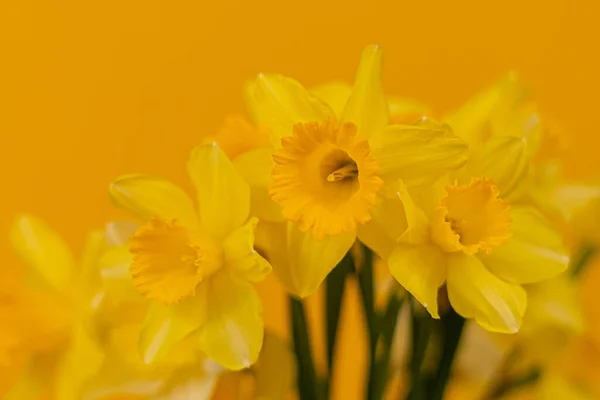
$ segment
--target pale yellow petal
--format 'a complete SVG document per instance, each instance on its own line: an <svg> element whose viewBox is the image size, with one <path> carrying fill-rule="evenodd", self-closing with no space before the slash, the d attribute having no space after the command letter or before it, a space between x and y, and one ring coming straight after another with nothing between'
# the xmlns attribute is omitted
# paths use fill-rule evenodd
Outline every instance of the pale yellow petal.
<svg viewBox="0 0 600 400"><path fill-rule="evenodd" d="M438 247L433 245L420 245L400 244L394 250L388 260L388 264L390 271L397 281L419 301L428 310L432 317L439 318L437 296L438 298L438 290L443 284L446 278L446 274L447 270L444 255Z"/></svg>
<svg viewBox="0 0 600 400"><path fill-rule="evenodd" d="M424 117L431 117L433 113L427 105L413 99L394 96L392 97L388 96L388 104L390 112L390 122L393 124L410 124Z"/></svg>
<svg viewBox="0 0 600 400"><path fill-rule="evenodd" d="M322 84L310 89L310 92L315 95L329 105L335 113L338 119L341 119L345 107L352 93L352 86L346 82L340 81L333 81Z"/></svg>
<svg viewBox="0 0 600 400"><path fill-rule="evenodd" d="M243 226L235 230L227 237L223 243L224 258L228 267L236 274L250 281L255 282L263 280L272 270L271 266L254 248L255 231L258 221L256 218L252 218Z"/></svg>
<svg viewBox="0 0 600 400"><path fill-rule="evenodd" d="M106 250L99 259L99 266L100 278L104 288L107 292L117 294L120 296L131 298L140 298L139 292L135 288L133 284L129 268L133 261L133 255L129 250L129 245L126 243L121 245L112 247Z"/></svg>
<svg viewBox="0 0 600 400"><path fill-rule="evenodd" d="M258 228L262 230L261 247L270 261L274 272L289 292L300 297L306 297L314 293L329 273L345 255L355 241L355 233L344 233L334 236L330 236L322 240L316 240L311 232L303 232L293 223L261 223Z"/></svg>
<svg viewBox="0 0 600 400"><path fill-rule="evenodd" d="M188 172L197 190L201 228L217 240L221 240L234 230L242 225L248 219L250 204L250 190L248 185L236 170L231 162L215 143L211 143L204 145L198 146L193 150L188 163Z"/></svg>
<svg viewBox="0 0 600 400"><path fill-rule="evenodd" d="M126 209L144 221L157 217L169 221L175 219L182 225L192 229L198 227L198 221L192 200L183 190L172 183L161 178L140 174L136 175L128 175L120 177L111 183L110 188L111 199L120 207Z"/></svg>
<svg viewBox="0 0 600 400"><path fill-rule="evenodd" d="M473 155L473 162L468 164L472 176L491 179L496 185L500 193L500 197L506 200L509 200L521 194L525 189L523 185L529 169L529 165L531 161L527 147L527 142L521 138L510 136L498 136L487 140L482 149Z"/></svg>
<svg viewBox="0 0 600 400"><path fill-rule="evenodd" d="M296 384L296 363L291 346L283 340L273 334L266 333L262 350L260 354L258 368L256 368L255 379L256 384L254 395L256 399L271 400L286 399L289 395Z"/></svg>
<svg viewBox="0 0 600 400"><path fill-rule="evenodd" d="M145 364L152 364L159 362L167 356L174 346L181 342L185 337L195 330L205 321L206 301L206 295L198 290L196 296L184 300L177 304L166 307L157 303L152 303L149 309L145 320L141 328L139 343L139 349L143 360Z"/></svg>
<svg viewBox="0 0 600 400"><path fill-rule="evenodd" d="M536 282L548 279L557 275L566 270L569 263L569 253L563 242L561 234L540 214L533 208L518 206L513 206L510 211L512 236L505 244L494 248L490 254L481 254L480 258L491 272L502 279L519 284Z"/></svg>
<svg viewBox="0 0 600 400"><path fill-rule="evenodd" d="M106 241L108 246L118 246L129 242L129 240L131 237L139 227L139 225L133 222L129 221L111 221L105 225L105 231Z"/></svg>
<svg viewBox="0 0 600 400"><path fill-rule="evenodd" d="M377 220L372 219L364 224L359 225L357 229L357 236L361 242L372 250L380 257L386 260L392 252L397 242L392 238L381 224L379 224Z"/></svg>
<svg viewBox="0 0 600 400"><path fill-rule="evenodd" d="M343 113L342 122L350 122L355 124L358 128L358 134L364 137L369 138L372 134L381 130L388 124L389 118L389 112L387 102L384 94L382 80L382 66L383 50L378 46L369 46L363 51L351 95L347 103Z"/></svg>
<svg viewBox="0 0 600 400"><path fill-rule="evenodd" d="M472 318L485 329L493 332L514 333L519 330L526 307L527 299L526 292L521 286L506 282L492 274L477 257L459 253L447 254L448 267L447 278L447 287L450 303L459 314L466 318Z"/></svg>
<svg viewBox="0 0 600 400"><path fill-rule="evenodd" d="M11 231L11 241L15 250L33 272L39 276L44 282L56 289L68 291L72 290L71 281L75 262L72 254L66 242L51 228L43 221L31 215L21 215L16 220Z"/></svg>
<svg viewBox="0 0 600 400"><path fill-rule="evenodd" d="M292 128L295 123L315 121L322 122L335 117L334 112L322 101L310 93L299 83L292 79L278 75L260 74L255 83L247 85L246 98L249 108L254 115L256 124L267 126L271 131L271 142L273 146L279 147L281 138L292 135Z"/></svg>
<svg viewBox="0 0 600 400"><path fill-rule="evenodd" d="M267 221L284 221L281 211L281 207L272 200L268 192L268 188L271 183L271 174L274 164L271 149L258 149L250 151L239 156L232 162L238 172L246 181L249 184L251 192L251 205L250 210L251 214Z"/></svg>
<svg viewBox="0 0 600 400"><path fill-rule="evenodd" d="M262 316L262 304L253 285L234 276L225 271L220 271L208 281L200 285L198 291L204 291L206 296L206 319L198 333L199 344L204 353L228 369L237 370L249 367L257 360L263 342L264 328Z"/></svg>
<svg viewBox="0 0 600 400"><path fill-rule="evenodd" d="M410 125L391 125L371 138L371 150L380 167L380 173L387 183L401 180L408 185L412 185L430 183L447 173L460 167L467 161L468 145L453 133L447 125L438 124L430 120L423 120L418 123Z"/></svg>

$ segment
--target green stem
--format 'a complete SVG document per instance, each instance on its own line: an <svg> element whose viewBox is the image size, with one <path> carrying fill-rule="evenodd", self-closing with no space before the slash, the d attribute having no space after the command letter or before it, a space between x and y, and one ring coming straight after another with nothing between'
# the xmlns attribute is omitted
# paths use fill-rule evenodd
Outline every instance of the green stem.
<svg viewBox="0 0 600 400"><path fill-rule="evenodd" d="M373 252L368 248L362 245L363 253L363 262L357 272L356 271L363 305L363 309L367 326L369 342L369 361L367 395L367 400L372 400L372 388L376 365L376 352L378 336L378 325L377 316L375 312L375 308L373 276Z"/></svg>
<svg viewBox="0 0 600 400"><path fill-rule="evenodd" d="M442 400L450 375L451 369L464 327L465 320L452 309L442 320L445 330L442 353L437 373L433 381L433 390L429 399L434 400Z"/></svg>
<svg viewBox="0 0 600 400"><path fill-rule="evenodd" d="M505 381L500 385L496 387L490 392L489 396L485 397L487 399L499 399L503 397L512 392L532 384L536 382L541 376L541 372L539 368L532 368L528 373L514 379L507 381Z"/></svg>
<svg viewBox="0 0 600 400"><path fill-rule="evenodd" d="M379 336L381 340L382 352L381 358L376 361L375 368L373 369L374 375L370 377L369 384L369 389L370 397L375 400L381 400L384 394L389 375L389 366L394 336L396 329L399 313L402 307L404 299L399 297L394 293L391 294L381 321Z"/></svg>
<svg viewBox="0 0 600 400"><path fill-rule="evenodd" d="M290 308L291 326L297 365L297 380L300 400L315 400L321 398L316 374L312 357L310 340L307 320L303 302L300 300L290 296L289 298Z"/></svg>
<svg viewBox="0 0 600 400"><path fill-rule="evenodd" d="M335 347L341 309L345 288L345 282L348 274L352 272L354 268L354 262L349 251L328 276L325 283L326 293L325 299L326 317L327 360L328 370L328 378L326 388L327 397L328 396L334 369L334 363Z"/></svg>
<svg viewBox="0 0 600 400"><path fill-rule="evenodd" d="M573 277L578 276L596 253L597 249L593 246L589 244L583 244L580 248L576 256L572 261L572 265L571 272Z"/></svg>
<svg viewBox="0 0 600 400"><path fill-rule="evenodd" d="M424 360L432 328L433 321L429 315L422 314L420 315L415 310L416 302L415 298L411 298L412 326L412 354L410 363L411 379L411 388L409 393L407 399L412 400L425 400L424 386L422 381L421 374L422 365Z"/></svg>

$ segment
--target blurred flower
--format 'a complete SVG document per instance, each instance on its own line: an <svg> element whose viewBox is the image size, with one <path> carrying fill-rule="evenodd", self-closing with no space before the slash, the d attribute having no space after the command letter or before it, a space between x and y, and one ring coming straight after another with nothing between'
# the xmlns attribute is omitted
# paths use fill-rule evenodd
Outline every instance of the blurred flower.
<svg viewBox="0 0 600 400"><path fill-rule="evenodd" d="M253 248L256 219L249 218L250 200L249 188L222 151L214 143L195 147L188 164L188 172L196 188L199 205L197 214L191 199L178 187L163 179L141 175L122 176L111 184L110 193L116 204L130 211L145 222L134 234L131 240L130 249L134 256L130 267L133 283L140 293L153 301L142 329L140 343L144 361L150 363L167 354L172 346L193 333L201 350L230 370L249 367L256 360L262 344L263 336L262 306L252 283L263 279L272 268Z"/></svg>
<svg viewBox="0 0 600 400"><path fill-rule="evenodd" d="M292 79L276 75L262 75L246 89L248 105L254 120L258 125L268 127L270 147L251 151L238 157L235 162L240 172L252 186L260 187L273 201L266 199L263 209L281 206L281 215L275 211L260 215L265 247L276 273L289 291L304 298L314 292L329 272L351 247L362 225L371 218L371 210L384 183L403 179L412 184L430 181L465 162L466 145L442 125L419 123L405 126L389 125L389 109L382 90L381 77L382 51L372 45L364 51L353 88L349 94L344 85L335 84L319 90L333 101L331 107Z"/></svg>

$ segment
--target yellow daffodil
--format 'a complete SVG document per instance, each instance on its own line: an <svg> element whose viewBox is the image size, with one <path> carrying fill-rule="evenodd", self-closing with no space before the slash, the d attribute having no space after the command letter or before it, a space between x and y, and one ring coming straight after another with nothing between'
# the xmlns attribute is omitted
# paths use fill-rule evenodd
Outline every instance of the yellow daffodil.
<svg viewBox="0 0 600 400"><path fill-rule="evenodd" d="M438 288L445 283L450 302L457 312L466 318L473 318L487 330L503 332L515 332L519 329L526 306L526 294L521 284L537 282L554 276L566 269L569 258L563 246L561 235L533 208L510 203L506 200L523 191L528 161L525 144L520 138L499 137L487 140L479 151L473 151L469 162L448 181L441 180L438 184L413 190L399 187L397 199L380 206L380 216L368 225L371 235L361 237L371 247L387 258L390 270L397 280L423 304L434 317L438 317Z"/></svg>
<svg viewBox="0 0 600 400"><path fill-rule="evenodd" d="M256 125L269 128L269 146L239 155L233 162L262 201L260 212L263 246L274 267L276 273L289 291L303 297L312 294L327 275L353 244L361 226L372 218L371 212L379 196L385 192L386 183L402 179L411 184L430 182L452 169L460 167L466 160L467 145L451 133L449 127L426 120L412 125L390 125L388 104L382 90L381 75L382 51L375 45L364 50L352 93L330 91L333 104L329 105L295 81L282 76L261 74L246 90L248 106ZM347 96L342 112L341 99Z"/></svg>
<svg viewBox="0 0 600 400"><path fill-rule="evenodd" d="M188 163L188 172L197 190L198 204L197 213L191 199L178 187L163 179L141 175L124 176L111 183L110 194L116 204L132 212L145 223L131 237L130 248L133 258L130 268L133 284L144 297L153 300L141 333L140 345L144 361L149 364L168 353L171 347L189 335L193 335L202 351L229 369L246 368L256 360L262 344L263 334L262 307L252 282L261 281L272 268L253 248L256 218L249 218L250 202L250 190L226 156L215 143L195 147Z"/></svg>

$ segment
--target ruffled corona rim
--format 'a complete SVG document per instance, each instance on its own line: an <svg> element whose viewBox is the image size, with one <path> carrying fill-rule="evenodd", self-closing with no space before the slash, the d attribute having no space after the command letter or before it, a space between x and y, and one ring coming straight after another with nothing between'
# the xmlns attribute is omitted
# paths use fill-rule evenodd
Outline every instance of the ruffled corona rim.
<svg viewBox="0 0 600 400"><path fill-rule="evenodd" d="M363 224L370 219L370 209L374 206L377 193L383 182L378 176L379 165L371 155L369 143L357 135L357 127L351 123L338 124L332 121L322 123L312 122L294 124L293 136L282 139L282 147L272 155L275 163L272 175L272 184L269 189L270 197L282 207L282 212L285 218L297 223L302 231L313 230L314 237L318 239L356 230L357 224Z"/></svg>

